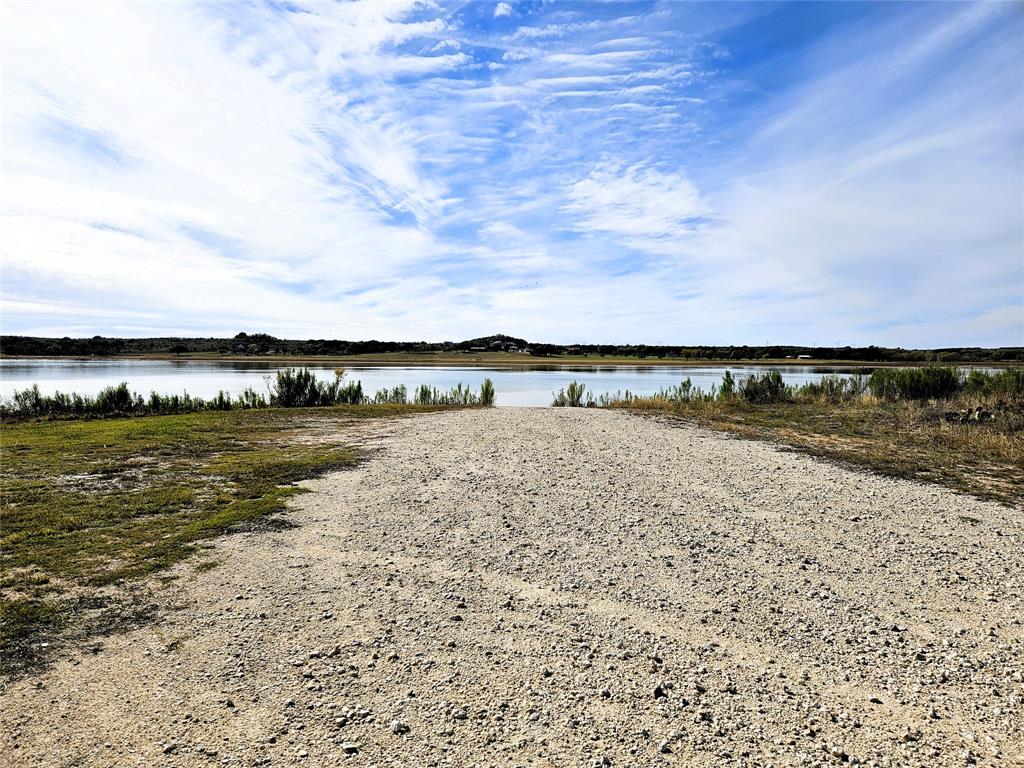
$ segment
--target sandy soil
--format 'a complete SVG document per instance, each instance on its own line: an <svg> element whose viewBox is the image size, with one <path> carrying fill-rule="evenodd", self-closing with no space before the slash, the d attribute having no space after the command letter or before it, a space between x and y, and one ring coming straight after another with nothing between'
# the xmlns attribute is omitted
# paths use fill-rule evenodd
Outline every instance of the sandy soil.
<svg viewBox="0 0 1024 768"><path fill-rule="evenodd" d="M365 426L373 457L360 468L322 478L291 506L294 529L227 536L215 546L221 567L201 573L186 565L159 595L165 611L161 622L105 640L101 653L69 656L44 673L11 684L1 697L0 763L15 766L289 765L310 766L766 766L859 764L893 766L1024 765L1024 530L1020 511L959 496L938 488L860 474L772 447L616 412L588 410L492 409L430 415Z"/></svg>

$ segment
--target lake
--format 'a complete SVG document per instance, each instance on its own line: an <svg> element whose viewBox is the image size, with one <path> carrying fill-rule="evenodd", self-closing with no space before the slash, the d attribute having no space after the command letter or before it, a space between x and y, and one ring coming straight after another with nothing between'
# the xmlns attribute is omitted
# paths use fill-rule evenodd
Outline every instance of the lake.
<svg viewBox="0 0 1024 768"><path fill-rule="evenodd" d="M839 373L854 374L856 370L805 366L733 366L711 365L704 367L660 366L588 366L530 365L514 368L410 366L346 367L347 379L361 381L364 391L372 395L376 390L404 384L411 390L423 383L446 391L460 383L477 389L484 378L491 378L495 385L498 406L549 406L554 392L575 380L583 382L594 395L628 390L636 394L651 394L690 378L696 386L706 391L720 383L726 369L739 379L753 372L778 369L787 383L797 385L821 379L822 375ZM266 377L286 366L260 361L191 361L119 359L0 359L0 394L7 398L16 390L37 384L44 395L59 391L93 395L106 386L127 382L130 388L147 396L152 390L164 394L187 392L207 398L222 390L236 394L248 387L266 393ZM333 378L335 365L306 365L321 378Z"/></svg>

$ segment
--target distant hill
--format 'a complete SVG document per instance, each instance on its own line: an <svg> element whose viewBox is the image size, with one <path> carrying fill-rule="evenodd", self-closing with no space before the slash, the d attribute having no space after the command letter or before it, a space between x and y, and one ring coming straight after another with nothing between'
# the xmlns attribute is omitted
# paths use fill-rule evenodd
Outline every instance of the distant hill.
<svg viewBox="0 0 1024 768"><path fill-rule="evenodd" d="M682 361L713 360L806 359L887 363L913 362L1011 363L1024 361L1024 347L980 348L902 349L873 346L860 347L745 346L629 345L601 344L546 344L500 334L455 342L401 342L370 340L360 341L319 339L297 340L281 339L267 334L242 332L231 338L195 337L116 338L97 336L89 338L59 338L0 335L0 354L12 356L112 356L130 354L215 354L257 356L274 355L309 356L338 356L393 353L470 352L517 352L539 357L590 356L638 358L677 358Z"/></svg>
<svg viewBox="0 0 1024 768"><path fill-rule="evenodd" d="M474 350L485 349L489 351L522 351L529 348L529 343L524 339L498 334L464 341L453 345L456 350Z"/></svg>

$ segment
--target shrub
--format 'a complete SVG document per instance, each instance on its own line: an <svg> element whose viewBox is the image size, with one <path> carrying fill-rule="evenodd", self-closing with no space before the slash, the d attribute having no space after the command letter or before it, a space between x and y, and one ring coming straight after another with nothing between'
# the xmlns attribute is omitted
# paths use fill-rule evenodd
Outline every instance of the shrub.
<svg viewBox="0 0 1024 768"><path fill-rule="evenodd" d="M727 370L724 374L721 387L718 393L718 399L728 400L736 396L736 387L735 380L731 373Z"/></svg>
<svg viewBox="0 0 1024 768"><path fill-rule="evenodd" d="M793 395L791 388L785 384L779 371L771 370L760 374L752 374L743 381L740 388L740 393L745 401L751 403L764 404L786 402L792 401Z"/></svg>
<svg viewBox="0 0 1024 768"><path fill-rule="evenodd" d="M133 394L128 388L127 382L121 382L120 384L103 388L97 395L95 399L95 408L102 413L132 413L144 410L144 402L141 395Z"/></svg>
<svg viewBox="0 0 1024 768"><path fill-rule="evenodd" d="M232 410L234 404L229 394L220 389L215 397L209 403L210 410L227 411Z"/></svg>
<svg viewBox="0 0 1024 768"><path fill-rule="evenodd" d="M287 368L276 372L275 378L269 386L271 404L277 406L286 408L327 404L322 401L327 399L326 385L322 384L308 368L297 369Z"/></svg>
<svg viewBox="0 0 1024 768"><path fill-rule="evenodd" d="M17 391L13 394L11 405L11 409L26 415L42 415L43 403L38 385L34 384L32 386L23 390Z"/></svg>
<svg viewBox="0 0 1024 768"><path fill-rule="evenodd" d="M367 402L360 381L355 381L342 386L337 386L333 392L330 404L334 405L339 404L358 405Z"/></svg>
<svg viewBox="0 0 1024 768"><path fill-rule="evenodd" d="M876 369L869 378L868 386L872 394L879 398L887 400L913 400L946 399L956 396L964 386L964 375L958 368L933 366L917 368L886 368Z"/></svg>
<svg viewBox="0 0 1024 768"><path fill-rule="evenodd" d="M274 379L267 384L270 390L270 404L279 407L300 407L327 406L339 404L362 404L366 401L360 381L343 384L345 373L344 369L335 369L335 379L330 382L320 381L308 368L294 369L288 368L277 372Z"/></svg>
<svg viewBox="0 0 1024 768"><path fill-rule="evenodd" d="M237 397L236 402L238 406L243 409L267 407L267 402L265 398L250 387L248 387Z"/></svg>
<svg viewBox="0 0 1024 768"><path fill-rule="evenodd" d="M962 391L966 394L977 396L1017 399L1024 396L1024 368L1008 368L992 373L976 369L971 370L964 381Z"/></svg>

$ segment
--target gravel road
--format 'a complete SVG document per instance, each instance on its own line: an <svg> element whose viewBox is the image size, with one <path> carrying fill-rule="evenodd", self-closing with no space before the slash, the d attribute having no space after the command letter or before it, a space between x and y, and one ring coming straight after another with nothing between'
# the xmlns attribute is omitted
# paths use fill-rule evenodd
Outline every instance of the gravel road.
<svg viewBox="0 0 1024 768"><path fill-rule="evenodd" d="M202 572L187 564L157 594L165 610L161 621L105 640L102 651L67 657L43 674L13 682L2 695L0 763L15 766L770 766L853 765L902 766L1024 766L1024 529L1020 510L970 499L939 488L862 474L771 446L612 411L573 409L488 409L434 414L361 426L371 458L356 469L318 479L292 504L290 529L225 537L214 548L221 566Z"/></svg>

